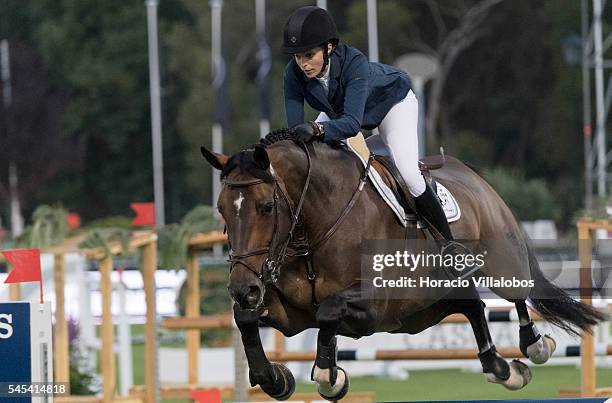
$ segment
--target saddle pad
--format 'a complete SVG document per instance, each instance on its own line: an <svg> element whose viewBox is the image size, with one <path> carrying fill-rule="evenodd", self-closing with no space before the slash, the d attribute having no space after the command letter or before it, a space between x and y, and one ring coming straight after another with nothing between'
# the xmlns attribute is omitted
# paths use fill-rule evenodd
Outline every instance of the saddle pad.
<svg viewBox="0 0 612 403"><path fill-rule="evenodd" d="M380 175L375 169L370 168L368 175L370 181L381 197L397 217L404 228L408 224L404 210L394 193L387 185ZM437 181L437 193L449 223L459 220L461 216L461 210L456 200L449 190ZM355 136L346 140L349 149L360 159L365 168L370 154L367 144L361 132ZM426 228L425 224L419 221L418 228Z"/></svg>

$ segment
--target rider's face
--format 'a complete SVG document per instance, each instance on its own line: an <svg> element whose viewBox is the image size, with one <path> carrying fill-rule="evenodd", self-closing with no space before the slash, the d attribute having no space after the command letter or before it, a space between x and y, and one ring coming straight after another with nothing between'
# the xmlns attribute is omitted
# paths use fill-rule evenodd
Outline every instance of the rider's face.
<svg viewBox="0 0 612 403"><path fill-rule="evenodd" d="M324 65L323 50L321 47L315 47L317 48L310 49L304 52L294 54L294 58L296 62L308 78L314 78L321 73L325 73L321 71Z"/></svg>

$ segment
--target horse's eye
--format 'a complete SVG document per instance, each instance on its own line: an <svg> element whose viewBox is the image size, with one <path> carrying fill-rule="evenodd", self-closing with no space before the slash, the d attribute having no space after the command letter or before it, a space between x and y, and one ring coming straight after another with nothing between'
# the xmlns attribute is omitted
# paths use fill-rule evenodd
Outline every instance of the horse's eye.
<svg viewBox="0 0 612 403"><path fill-rule="evenodd" d="M266 215L268 215L272 213L274 207L274 203L272 202L265 202L260 204L260 210L261 214Z"/></svg>

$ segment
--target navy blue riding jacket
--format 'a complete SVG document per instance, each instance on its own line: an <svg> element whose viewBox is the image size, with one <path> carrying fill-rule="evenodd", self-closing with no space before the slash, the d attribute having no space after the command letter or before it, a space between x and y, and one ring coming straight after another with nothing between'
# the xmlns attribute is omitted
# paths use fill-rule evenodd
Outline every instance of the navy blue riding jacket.
<svg viewBox="0 0 612 403"><path fill-rule="evenodd" d="M308 79L293 58L287 65L284 74L284 94L288 128L304 122L304 99L314 109L327 114L331 120L323 123L326 138L339 140L351 137L362 129L372 129L377 127L392 107L406 96L411 87L411 82L407 74L401 70L385 64L371 62L358 50L348 45L340 43L335 49L330 58L329 92L326 97L324 88L316 78Z"/></svg>

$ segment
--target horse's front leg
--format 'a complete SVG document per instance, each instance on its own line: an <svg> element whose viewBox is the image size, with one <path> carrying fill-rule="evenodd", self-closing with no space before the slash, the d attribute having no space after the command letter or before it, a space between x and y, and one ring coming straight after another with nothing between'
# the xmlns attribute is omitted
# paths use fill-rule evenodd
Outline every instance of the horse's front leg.
<svg viewBox="0 0 612 403"><path fill-rule="evenodd" d="M318 392L323 398L333 401L342 399L348 391L349 385L349 380L348 376L344 370L337 366L337 348L336 333L341 322L345 317L348 310L347 298L341 294L329 296L322 301L317 311L316 316L317 324L319 328L316 359L311 372L311 379L318 383Z"/></svg>
<svg viewBox="0 0 612 403"><path fill-rule="evenodd" d="M251 386L259 385L265 393L277 400L285 400L289 398L295 390L295 381L293 375L284 365L276 363L270 363L265 355L261 342L258 325L259 315L256 310L246 309L241 309L236 302L233 307L234 317L240 332L248 363L249 369L249 379Z"/></svg>

